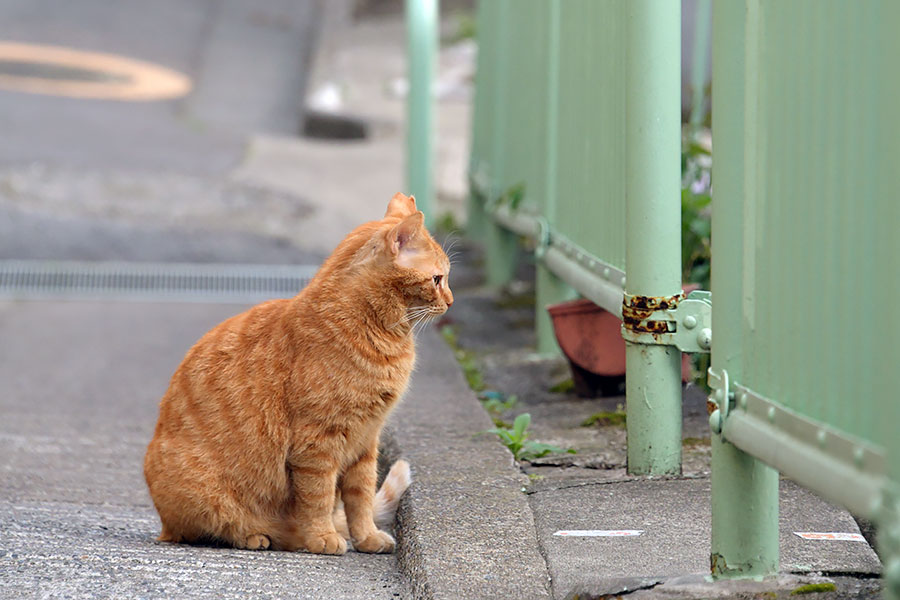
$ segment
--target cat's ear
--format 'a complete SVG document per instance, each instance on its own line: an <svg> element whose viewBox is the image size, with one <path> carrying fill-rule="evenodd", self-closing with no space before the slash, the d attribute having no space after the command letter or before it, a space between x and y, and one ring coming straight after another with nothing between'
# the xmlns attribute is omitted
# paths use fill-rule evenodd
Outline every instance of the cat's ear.
<svg viewBox="0 0 900 600"><path fill-rule="evenodd" d="M389 203L385 214L385 218L391 217L402 218L412 215L417 212L415 200L414 196L407 196L401 193L396 193Z"/></svg>
<svg viewBox="0 0 900 600"><path fill-rule="evenodd" d="M408 216L390 230L387 239L388 247L391 254L395 257L399 256L409 245L424 226L424 213L417 211Z"/></svg>

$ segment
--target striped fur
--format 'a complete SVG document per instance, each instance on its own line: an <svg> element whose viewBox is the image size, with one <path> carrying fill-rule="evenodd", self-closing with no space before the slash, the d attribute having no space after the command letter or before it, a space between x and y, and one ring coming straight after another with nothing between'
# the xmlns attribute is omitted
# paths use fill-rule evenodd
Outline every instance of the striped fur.
<svg viewBox="0 0 900 600"><path fill-rule="evenodd" d="M392 552L395 540L384 530L392 523L397 503L410 482L408 463L396 462L376 495L376 467L380 432L388 414L405 392L415 359L414 334L416 327L446 311L452 303L447 256L426 230L413 198L398 194L390 202L384 219L357 227L335 250L306 289L292 299L265 302L216 326L191 348L176 371L161 402L159 420L145 457L144 472L151 496L162 521L160 540L174 542L219 541L239 548L296 550L342 555L349 539L358 552Z"/></svg>

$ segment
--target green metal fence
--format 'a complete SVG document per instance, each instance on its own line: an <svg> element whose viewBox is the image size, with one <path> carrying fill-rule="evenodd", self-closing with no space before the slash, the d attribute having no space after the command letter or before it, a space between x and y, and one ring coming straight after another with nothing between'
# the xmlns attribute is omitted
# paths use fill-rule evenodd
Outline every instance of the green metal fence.
<svg viewBox="0 0 900 600"><path fill-rule="evenodd" d="M719 411L712 417L718 435L713 467L714 570L722 574L744 571L766 572L778 565L777 474L749 456L756 457L797 481L850 508L855 514L884 521L879 537L890 582L900 585L900 538L896 489L885 483L886 465L896 469L900 419L894 394L900 387L896 346L900 323L895 311L882 309L884 299L896 297L900 248L900 92L898 82L900 2L870 2L749 0L716 4L714 15L714 98L713 327L712 380Z"/></svg>
<svg viewBox="0 0 900 600"><path fill-rule="evenodd" d="M531 238L538 261L537 289L539 350L552 350L552 335L543 306L579 293L622 318L627 350L628 469L633 473L680 473L680 351L701 352L710 348L710 322L715 333L710 378L716 410L711 416L713 454L711 570L716 577L771 575L778 568L778 472L877 522L888 596L900 599L900 467L900 354L896 349L900 318L890 302L900 295L900 112L900 4L894 0L737 0L715 3L713 14L713 303L702 293L684 299L680 289L680 2L643 0L494 0L479 2L477 21L479 49L472 145L470 227L486 240L489 283L500 284L511 277L520 235Z"/></svg>
<svg viewBox="0 0 900 600"><path fill-rule="evenodd" d="M500 0L478 4L479 51L472 161L473 222L485 221L488 283L501 284L511 277L520 234L533 238L537 245L537 335L539 352L555 351L555 342L545 306L581 294L620 316L625 292L634 297L677 298L681 292L680 239L680 7L678 2L569 0ZM680 473L680 353L673 340L637 331L627 337L628 396L646 399L628 407L629 467L633 473Z"/></svg>

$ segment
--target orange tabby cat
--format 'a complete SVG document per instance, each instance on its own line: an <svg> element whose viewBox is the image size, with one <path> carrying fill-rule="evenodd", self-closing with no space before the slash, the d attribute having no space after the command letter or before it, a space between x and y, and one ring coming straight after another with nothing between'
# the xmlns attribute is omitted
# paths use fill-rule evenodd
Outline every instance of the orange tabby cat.
<svg viewBox="0 0 900 600"><path fill-rule="evenodd" d="M357 227L333 252L307 287L294 298L265 302L220 324L200 339L187 353L162 400L156 430L145 457L144 472L151 496L162 521L161 541L218 540L240 548L299 550L330 554L344 554L349 538L358 552L391 552L395 544L393 537L375 525L389 526L398 500L409 484L409 465L403 461L396 462L376 496L376 463L380 432L389 412L406 390L415 359L413 327L446 311L454 300L448 285L449 259L426 230L413 198L398 193L390 202L384 219Z"/></svg>

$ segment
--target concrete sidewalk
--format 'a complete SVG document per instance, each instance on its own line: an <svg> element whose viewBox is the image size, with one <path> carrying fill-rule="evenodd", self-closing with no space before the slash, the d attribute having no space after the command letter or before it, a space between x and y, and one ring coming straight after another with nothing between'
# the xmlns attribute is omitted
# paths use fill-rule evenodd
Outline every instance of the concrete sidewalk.
<svg viewBox="0 0 900 600"><path fill-rule="evenodd" d="M803 540L793 532L860 532L852 516L785 480L781 486L781 578L761 583L707 583L705 577L709 571L709 480L706 474L667 479L628 477L622 469L544 467L537 470L544 473L530 481L503 446L481 433L493 425L456 367L453 353L432 330L420 336L420 365L407 401L398 409L394 423L395 450L412 462L415 482L400 512L400 563L417 598L595 598L646 590L661 597L737 597L741 594L771 592L786 595L804 583L829 581L828 576L842 576L838 589L844 597L877 597L880 563L866 541ZM591 537L558 535L566 530L640 531L639 535L623 537Z"/></svg>

